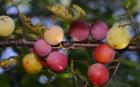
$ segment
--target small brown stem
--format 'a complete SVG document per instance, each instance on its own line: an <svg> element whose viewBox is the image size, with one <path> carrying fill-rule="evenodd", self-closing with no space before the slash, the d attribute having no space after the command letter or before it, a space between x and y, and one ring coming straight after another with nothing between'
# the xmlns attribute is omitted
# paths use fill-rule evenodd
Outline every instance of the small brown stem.
<svg viewBox="0 0 140 87"><path fill-rule="evenodd" d="M13 0L12 1L13 5L16 7L18 16L22 23L23 29L22 35L22 39L26 38L25 37L24 35L26 34L26 25L22 15L21 14L16 4L15 5Z"/></svg>
<svg viewBox="0 0 140 87"><path fill-rule="evenodd" d="M115 66L110 66L112 67L108 67L108 69L113 69L117 67Z"/></svg>
<svg viewBox="0 0 140 87"><path fill-rule="evenodd" d="M120 58L118 58L119 60L116 66L115 67L113 74L109 80L104 86L105 87L112 81L116 74L121 62Z"/></svg>
<svg viewBox="0 0 140 87"><path fill-rule="evenodd" d="M127 14L130 21L130 23L135 32L137 38L139 41L139 37L138 33L137 28L133 21L133 18L128 8L125 8Z"/></svg>

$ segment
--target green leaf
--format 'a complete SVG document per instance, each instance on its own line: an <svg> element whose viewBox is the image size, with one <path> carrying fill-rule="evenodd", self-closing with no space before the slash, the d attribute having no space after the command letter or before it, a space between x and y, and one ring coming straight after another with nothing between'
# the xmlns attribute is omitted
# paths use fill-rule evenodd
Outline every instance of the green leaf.
<svg viewBox="0 0 140 87"><path fill-rule="evenodd" d="M70 59L71 58L75 60L79 60L81 61L85 60L83 61L88 61L89 56L86 50L87 49L72 49L68 51L68 55Z"/></svg>
<svg viewBox="0 0 140 87"><path fill-rule="evenodd" d="M11 87L9 84L9 80L8 76L9 75L4 74L0 75L0 87Z"/></svg>
<svg viewBox="0 0 140 87"><path fill-rule="evenodd" d="M73 87L73 81L69 79L65 79L55 78L57 79L50 84L49 85L48 83L46 87Z"/></svg>
<svg viewBox="0 0 140 87"><path fill-rule="evenodd" d="M45 29L42 24L40 24L32 25L31 20L31 19L24 14L20 14L20 15L23 19L25 23L25 25L28 29L28 32L38 34L40 35L41 34L45 31Z"/></svg>
<svg viewBox="0 0 140 87"><path fill-rule="evenodd" d="M66 21L70 20L69 21L73 19L71 14L68 8L60 4L53 4L55 5L47 6L48 10L55 14L57 16L61 18L62 20Z"/></svg>
<svg viewBox="0 0 140 87"><path fill-rule="evenodd" d="M138 66L140 67L140 64L138 63L136 63L130 60L126 59L121 59L122 63L126 65L126 66L133 67L137 67L135 66L139 67Z"/></svg>
<svg viewBox="0 0 140 87"><path fill-rule="evenodd" d="M84 76L87 76L87 72L89 65L78 62L74 62L74 66L80 73L81 74Z"/></svg>
<svg viewBox="0 0 140 87"><path fill-rule="evenodd" d="M126 4L125 5L126 8L129 8L130 5L132 0L127 0Z"/></svg>
<svg viewBox="0 0 140 87"><path fill-rule="evenodd" d="M73 20L80 19L82 19L86 17L86 13L83 8L82 8L79 6L75 4L73 4L71 10L72 15L73 13Z"/></svg>
<svg viewBox="0 0 140 87"><path fill-rule="evenodd" d="M38 82L38 80L40 76L40 74L35 74L29 75L31 74L27 74L25 75L24 75L21 81L21 83L22 87L33 87L31 86L36 87L43 87L43 85Z"/></svg>

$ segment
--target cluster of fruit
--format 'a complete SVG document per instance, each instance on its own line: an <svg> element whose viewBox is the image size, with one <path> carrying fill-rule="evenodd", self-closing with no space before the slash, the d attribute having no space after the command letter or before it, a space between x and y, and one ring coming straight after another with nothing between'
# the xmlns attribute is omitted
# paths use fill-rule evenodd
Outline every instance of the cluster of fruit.
<svg viewBox="0 0 140 87"><path fill-rule="evenodd" d="M72 22L69 30L69 34L71 38L75 41L82 41L86 40L89 37L90 33L92 37L96 40L101 40L106 39L106 41L95 48L93 53L93 57L97 63L94 64L89 67L88 72L88 77L91 82L92 83L96 85L102 85L106 83L108 81L109 77L109 72L108 68L104 65L102 64L108 64L112 62L115 56L115 49L120 50L118 49L123 49L127 47L130 41L130 36L128 30L125 26L121 26L120 24L114 24L112 28L108 29L108 25L105 22L101 21L97 21L90 26L89 23L84 20L77 20ZM56 45L62 42L62 41L64 37L64 33L63 29L60 26L56 25L52 25L48 30L47 28L43 34L43 38L36 41L33 46L34 50L33 52L28 54L24 56L23 61L23 66L26 72L31 74L34 73L41 71L44 66L46 67L46 66L50 69L55 72L63 72L66 68L68 65L67 57L66 53L65 53L58 51L53 51L52 46ZM11 35L14 31L15 27L15 23L14 22L10 17L4 16L0 16L0 36L7 36ZM43 59L45 62L39 61Z"/></svg>
<svg viewBox="0 0 140 87"><path fill-rule="evenodd" d="M112 28L110 29L108 29L108 27L106 23L102 21L97 21L89 26L87 22L85 21L74 21L71 26L70 29L70 36L71 36L73 40L78 41L82 41L88 38L88 37L91 31L91 36L96 40L101 40L106 39L106 44L105 42L101 44L94 49L93 55L94 59L97 63L94 64L89 67L88 72L88 77L91 82L96 85L102 85L106 83L108 81L109 77L109 71L107 67L102 64L108 64L112 62L115 56L115 49L119 50L127 47L130 41L130 35L128 31L127 27L123 26L122 25L118 23L114 24Z"/></svg>

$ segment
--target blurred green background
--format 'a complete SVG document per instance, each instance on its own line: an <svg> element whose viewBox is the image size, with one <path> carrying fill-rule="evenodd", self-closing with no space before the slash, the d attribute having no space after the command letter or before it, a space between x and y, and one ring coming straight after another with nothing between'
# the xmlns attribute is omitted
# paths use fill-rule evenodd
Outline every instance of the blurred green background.
<svg viewBox="0 0 140 87"><path fill-rule="evenodd" d="M52 25L53 23L52 19L51 18L53 14L51 13L53 12L48 11L47 6L55 4L61 4L66 6L69 7L73 4L79 5L82 9L83 8L86 13L86 20L90 23L94 22L96 20L102 20L106 22L109 26L109 28L116 22L122 21L129 22L129 18L127 13L124 7L128 7L128 9L132 17L133 21L136 25L137 26L137 30L139 33L140 15L140 0L13 0L17 5L19 10L31 18L32 23L35 24L40 23L47 27ZM53 87L76 87L75 83L76 81L79 86L77 87L84 87L84 82L79 79L81 78L74 79L68 68L64 73L56 74L51 72L46 69L37 74L30 75L25 73L21 63L22 58L27 52L28 54L28 48L24 47L15 48L14 46L14 50L19 54L19 57L17 57L18 63L14 66L10 68L6 69L0 69L0 87ZM125 51L121 53L116 52L117 55L122 55L121 58L121 64L119 68L115 77L107 87L140 87L140 51L138 50L136 51ZM95 62L91 59L92 57L92 53L93 49L86 49L82 50L69 50L68 53L69 59L71 59L75 60L74 65L79 75L87 82L86 73L88 65L78 62L79 60L85 62L89 59L90 59L91 64ZM0 15L9 15L14 18L15 18L16 21L17 16L17 12L16 8L12 5L11 0L0 0ZM68 28L67 23L57 20L57 22L56 23L61 25L66 29ZM131 26L130 28L130 32L133 38L134 35L135 37L135 34ZM1 56L3 55L3 50L5 50L5 48L1 48ZM90 83L87 87L93 87ZM110 70L111 74L114 71ZM6 57L4 57L1 57L1 59ZM68 66L72 66L71 64Z"/></svg>

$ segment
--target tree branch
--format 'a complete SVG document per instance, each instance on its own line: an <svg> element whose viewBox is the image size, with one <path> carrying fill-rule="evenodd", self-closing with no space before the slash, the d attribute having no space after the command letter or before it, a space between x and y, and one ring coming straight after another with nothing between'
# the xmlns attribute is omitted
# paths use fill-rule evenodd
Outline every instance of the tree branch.
<svg viewBox="0 0 140 87"><path fill-rule="evenodd" d="M71 49L77 49L90 48L94 48L98 46L98 45L102 43L100 42L90 42L92 43L88 42L83 42L69 41L62 41L61 43L64 48ZM33 46L35 41L32 41L20 39L18 40L11 39L9 40L1 40L0 43L0 47L16 46L25 46L32 47ZM140 44L136 45L138 46L133 45L129 45L126 49L123 50L131 50L129 51L134 50L139 50L140 48ZM55 46L53 47L58 47L56 46Z"/></svg>

